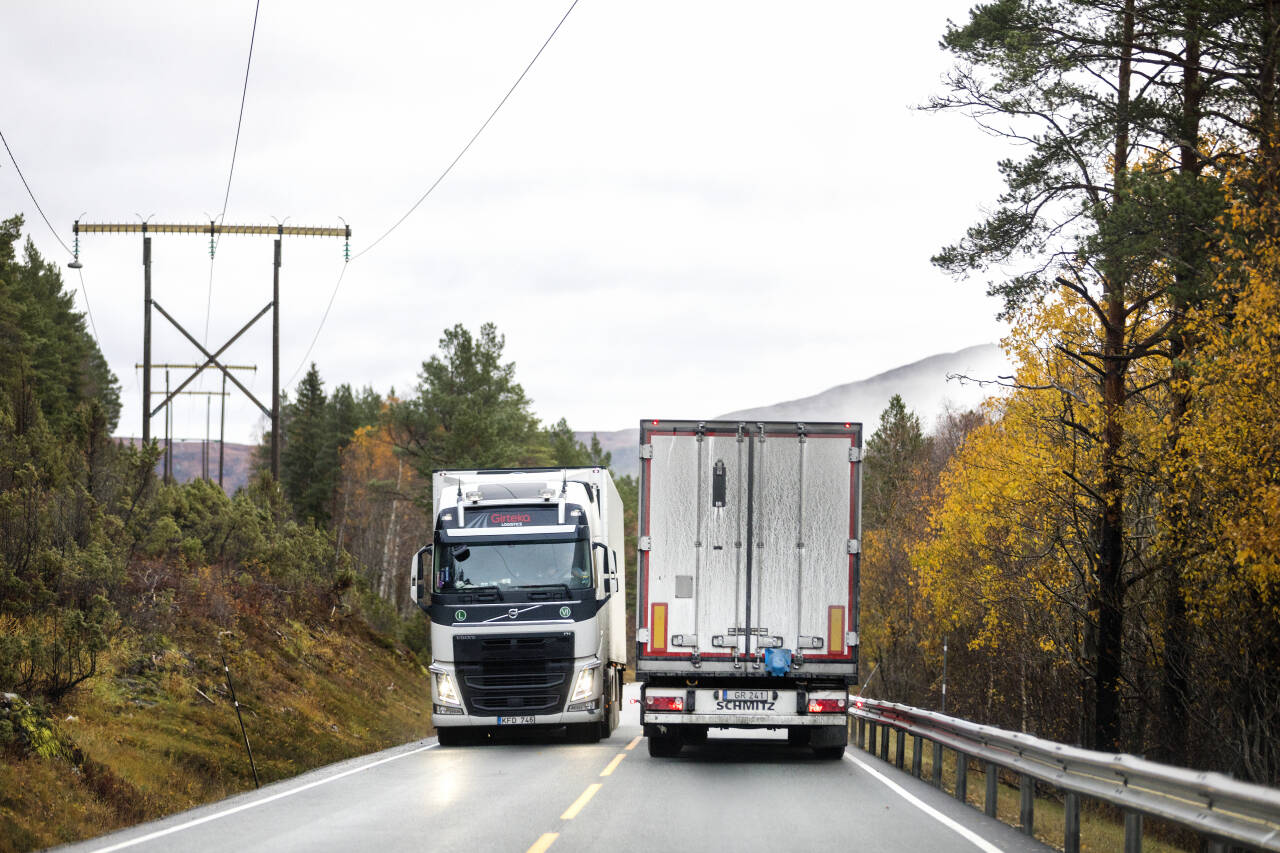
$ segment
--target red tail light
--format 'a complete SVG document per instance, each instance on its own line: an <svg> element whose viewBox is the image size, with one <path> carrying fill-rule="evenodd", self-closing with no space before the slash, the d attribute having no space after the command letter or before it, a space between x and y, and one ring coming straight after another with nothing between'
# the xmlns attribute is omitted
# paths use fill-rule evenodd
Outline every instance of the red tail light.
<svg viewBox="0 0 1280 853"><path fill-rule="evenodd" d="M808 713L828 713L843 712L846 707L846 700L842 698L834 699L810 699L808 703Z"/></svg>
<svg viewBox="0 0 1280 853"><path fill-rule="evenodd" d="M684 697L656 696L647 695L645 701L645 706L647 710L656 711L668 711L683 712Z"/></svg>

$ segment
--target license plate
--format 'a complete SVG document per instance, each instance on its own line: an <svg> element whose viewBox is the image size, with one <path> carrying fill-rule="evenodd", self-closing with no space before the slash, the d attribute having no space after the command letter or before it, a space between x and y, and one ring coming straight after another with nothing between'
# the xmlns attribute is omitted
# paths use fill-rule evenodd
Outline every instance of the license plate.
<svg viewBox="0 0 1280 853"><path fill-rule="evenodd" d="M726 701L768 701L773 699L773 692L769 690L721 690L722 699Z"/></svg>
<svg viewBox="0 0 1280 853"><path fill-rule="evenodd" d="M530 725L534 723L534 716L508 716L498 718L498 725Z"/></svg>

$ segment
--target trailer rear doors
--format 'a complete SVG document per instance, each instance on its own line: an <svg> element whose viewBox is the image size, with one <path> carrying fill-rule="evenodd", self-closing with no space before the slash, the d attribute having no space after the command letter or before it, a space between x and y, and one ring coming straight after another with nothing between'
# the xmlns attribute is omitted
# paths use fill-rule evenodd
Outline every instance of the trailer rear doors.
<svg viewBox="0 0 1280 853"><path fill-rule="evenodd" d="M653 672L719 671L763 675L759 653L768 648L788 649L806 671L856 677L857 593L861 427L858 423L763 423L658 421L641 422L641 479L639 627L638 669Z"/></svg>

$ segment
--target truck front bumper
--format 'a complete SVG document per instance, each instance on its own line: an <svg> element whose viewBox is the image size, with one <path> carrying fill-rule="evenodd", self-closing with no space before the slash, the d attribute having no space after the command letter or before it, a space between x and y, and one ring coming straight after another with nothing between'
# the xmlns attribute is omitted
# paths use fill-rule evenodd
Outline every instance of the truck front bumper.
<svg viewBox="0 0 1280 853"><path fill-rule="evenodd" d="M514 730L523 727L552 727L591 722L599 722L603 717L603 713L597 704L596 710L570 711L549 714L499 716L481 716L458 712L456 708L445 712L437 705L433 705L433 724L436 728L451 727L490 727Z"/></svg>

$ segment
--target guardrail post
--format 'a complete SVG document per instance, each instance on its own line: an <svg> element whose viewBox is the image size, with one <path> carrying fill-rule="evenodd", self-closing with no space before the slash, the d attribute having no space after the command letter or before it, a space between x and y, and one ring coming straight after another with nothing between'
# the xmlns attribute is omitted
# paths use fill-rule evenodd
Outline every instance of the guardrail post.
<svg viewBox="0 0 1280 853"><path fill-rule="evenodd" d="M955 798L963 803L967 801L967 774L969 757L965 753L957 752L956 765Z"/></svg>
<svg viewBox="0 0 1280 853"><path fill-rule="evenodd" d="M919 779L922 774L922 764L923 738L919 735L915 735L913 739L912 773L913 777Z"/></svg>
<svg viewBox="0 0 1280 853"><path fill-rule="evenodd" d="M1134 811L1125 810L1125 840L1124 847L1125 853L1141 853L1142 845L1142 814Z"/></svg>
<svg viewBox="0 0 1280 853"><path fill-rule="evenodd" d="M874 757L876 753L876 740L878 727L875 721L868 721L867 731L868 735L866 751Z"/></svg>
<svg viewBox="0 0 1280 853"><path fill-rule="evenodd" d="M1020 817L1021 831L1028 835L1034 836L1034 805L1035 781L1033 777L1024 773L1020 778Z"/></svg>
<svg viewBox="0 0 1280 853"><path fill-rule="evenodd" d="M890 727L887 725L882 725L880 735L880 758L886 762L889 762L889 747Z"/></svg>
<svg viewBox="0 0 1280 853"><path fill-rule="evenodd" d="M988 760L985 764L985 781L986 785L984 805L986 815L993 818L997 817L998 795L998 766Z"/></svg>
<svg viewBox="0 0 1280 853"><path fill-rule="evenodd" d="M1207 840L1206 849L1207 853L1227 853L1228 848L1226 842L1218 839L1211 839L1213 838Z"/></svg>
<svg viewBox="0 0 1280 853"><path fill-rule="evenodd" d="M865 730L865 720L860 717L856 717L855 742L858 749L865 749L865 742L864 738Z"/></svg>
<svg viewBox="0 0 1280 853"><path fill-rule="evenodd" d="M1066 791L1064 825L1064 853L1080 853L1080 795L1075 792Z"/></svg>
<svg viewBox="0 0 1280 853"><path fill-rule="evenodd" d="M932 782L935 787L941 789L943 772L942 765L942 757L943 749L941 744L935 741L933 744L933 755Z"/></svg>
<svg viewBox="0 0 1280 853"><path fill-rule="evenodd" d="M904 764L906 741L906 730L899 729L897 732L897 738L895 760L895 765L899 770L903 769Z"/></svg>

